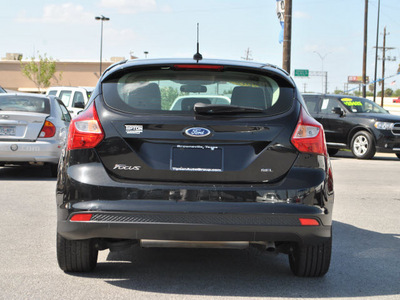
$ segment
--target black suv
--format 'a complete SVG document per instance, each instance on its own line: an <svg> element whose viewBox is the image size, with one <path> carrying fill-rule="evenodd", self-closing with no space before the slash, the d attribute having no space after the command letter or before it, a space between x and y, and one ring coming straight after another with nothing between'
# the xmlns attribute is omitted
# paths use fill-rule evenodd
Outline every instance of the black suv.
<svg viewBox="0 0 400 300"><path fill-rule="evenodd" d="M373 158L376 152L395 153L398 158L400 158L400 116L393 115L374 102L364 98L342 95L312 94L302 94L303 98L312 116L323 125L325 131L328 151L331 156L335 155L341 149L350 149L356 158L363 159L369 159Z"/></svg>
<svg viewBox="0 0 400 300"><path fill-rule="evenodd" d="M297 276L323 276L328 270L331 258L333 191L332 174L322 126L309 115L294 82L285 71L271 65L225 60L192 60L165 59L125 61L113 66L104 72L85 110L71 121L67 146L61 158L57 187L58 224L57 229L57 250L59 267L66 271L90 271L96 266L98 250L117 249L137 243L143 247L181 247L194 246L243 248L251 246L288 254L291 269ZM170 109L178 96L181 104L179 108ZM224 98L225 103L211 103L211 98Z"/></svg>

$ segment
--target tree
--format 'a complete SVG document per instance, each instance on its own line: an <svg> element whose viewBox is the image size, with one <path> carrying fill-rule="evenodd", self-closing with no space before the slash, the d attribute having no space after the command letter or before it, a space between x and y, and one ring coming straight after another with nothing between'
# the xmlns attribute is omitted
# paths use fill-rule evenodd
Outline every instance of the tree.
<svg viewBox="0 0 400 300"><path fill-rule="evenodd" d="M394 92L393 96L398 97L400 97L400 89L398 89Z"/></svg>
<svg viewBox="0 0 400 300"><path fill-rule="evenodd" d="M368 88L370 92L373 92L374 90L374 84L369 84Z"/></svg>
<svg viewBox="0 0 400 300"><path fill-rule="evenodd" d="M164 87L159 91L161 92L162 104L162 109L165 110L169 110L173 102L179 95L179 93L177 89L172 87Z"/></svg>
<svg viewBox="0 0 400 300"><path fill-rule="evenodd" d="M45 53L43 56L38 53L38 60L32 55L30 62L21 62L21 69L22 73L32 81L36 86L40 93L42 88L46 88L50 86L50 81L53 77L56 71L56 63L51 57L47 57ZM60 74L56 80L61 79L62 74Z"/></svg>
<svg viewBox="0 0 400 300"><path fill-rule="evenodd" d="M393 94L393 90L389 88L386 89L384 94L386 95L384 96L391 97Z"/></svg>

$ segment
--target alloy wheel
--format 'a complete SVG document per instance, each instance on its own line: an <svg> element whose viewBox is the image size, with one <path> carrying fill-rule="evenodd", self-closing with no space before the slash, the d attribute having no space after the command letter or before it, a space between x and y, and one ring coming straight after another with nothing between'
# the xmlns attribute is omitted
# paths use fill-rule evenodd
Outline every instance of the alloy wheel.
<svg viewBox="0 0 400 300"><path fill-rule="evenodd" d="M368 140L365 135L361 135L357 137L356 138L354 142L354 149L353 149L356 155L361 156L365 154L368 150L369 144Z"/></svg>

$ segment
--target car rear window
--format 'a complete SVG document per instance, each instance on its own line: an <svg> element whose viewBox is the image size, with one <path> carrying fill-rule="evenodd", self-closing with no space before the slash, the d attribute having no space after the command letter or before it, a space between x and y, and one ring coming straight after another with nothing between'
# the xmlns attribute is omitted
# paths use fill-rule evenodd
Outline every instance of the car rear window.
<svg viewBox="0 0 400 300"><path fill-rule="evenodd" d="M0 111L13 111L32 112L50 114L50 108L49 99L37 97L28 96L10 95L0 97Z"/></svg>
<svg viewBox="0 0 400 300"><path fill-rule="evenodd" d="M103 94L106 104L116 109L127 112L138 113L189 114L194 114L194 105L198 103L213 105L249 107L263 110L263 114L271 115L285 112L292 106L294 98L294 89L287 81L279 77L275 77L262 74L238 71L181 70L175 70L171 68L153 70L133 70L113 75L102 83Z"/></svg>

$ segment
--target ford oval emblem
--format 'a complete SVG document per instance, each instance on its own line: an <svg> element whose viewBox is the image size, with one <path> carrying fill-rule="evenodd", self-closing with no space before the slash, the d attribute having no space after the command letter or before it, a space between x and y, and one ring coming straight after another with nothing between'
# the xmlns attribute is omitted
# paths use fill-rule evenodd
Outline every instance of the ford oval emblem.
<svg viewBox="0 0 400 300"><path fill-rule="evenodd" d="M211 131L209 129L201 127L193 127L186 130L185 129L185 134L191 137L205 137L210 135L211 133Z"/></svg>

